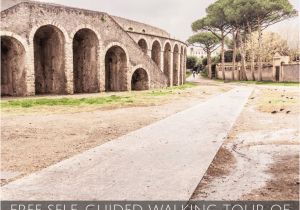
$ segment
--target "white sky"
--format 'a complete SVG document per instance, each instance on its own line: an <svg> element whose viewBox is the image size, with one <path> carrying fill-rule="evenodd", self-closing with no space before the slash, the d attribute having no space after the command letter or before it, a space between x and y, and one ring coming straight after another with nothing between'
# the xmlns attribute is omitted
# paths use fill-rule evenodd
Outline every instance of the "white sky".
<svg viewBox="0 0 300 210"><path fill-rule="evenodd" d="M99 11L106 12L110 14L146 23L163 29L169 32L172 36L180 39L184 42L192 34L191 27L192 22L204 16L205 16L205 8L215 0L38 0L41 1L45 1L76 7ZM282 22L271 27L271 30L280 32L284 31L285 37L293 34L298 37L300 24L298 18ZM299 0L290 0L290 1L299 12Z"/></svg>

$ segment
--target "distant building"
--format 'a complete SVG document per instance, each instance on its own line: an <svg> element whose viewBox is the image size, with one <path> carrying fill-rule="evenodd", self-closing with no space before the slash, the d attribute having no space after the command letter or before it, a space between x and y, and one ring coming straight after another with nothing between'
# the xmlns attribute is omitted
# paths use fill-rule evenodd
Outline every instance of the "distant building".
<svg viewBox="0 0 300 210"><path fill-rule="evenodd" d="M206 57L206 53L205 52L202 48L195 46L189 46L187 50L187 55L189 56L193 56L198 58L202 58Z"/></svg>
<svg viewBox="0 0 300 210"><path fill-rule="evenodd" d="M194 56L198 58L202 58L200 59L207 57L207 53L203 50L204 49L198 46L189 46L187 49L187 56ZM219 52L218 48L217 50L215 50L212 54L212 56L217 56Z"/></svg>
<svg viewBox="0 0 300 210"><path fill-rule="evenodd" d="M284 53L276 52L274 56L273 57L273 65L275 66L279 66L283 64L288 64L290 61L290 56L289 58L288 54Z"/></svg>

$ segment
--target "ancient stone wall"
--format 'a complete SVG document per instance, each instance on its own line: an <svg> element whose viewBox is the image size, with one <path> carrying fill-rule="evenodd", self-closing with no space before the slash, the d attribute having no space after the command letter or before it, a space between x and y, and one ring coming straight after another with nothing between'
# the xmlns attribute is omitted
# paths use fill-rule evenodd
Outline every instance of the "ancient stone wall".
<svg viewBox="0 0 300 210"><path fill-rule="evenodd" d="M173 78L173 68L164 73L164 49L166 42L170 43L172 55L175 45L185 49L186 45L180 41L161 36L163 30L156 36L147 33L141 34L125 31L112 17L105 13L36 2L23 2L1 12L1 37L8 35L21 43L25 50L24 61L25 93L16 95L53 94L78 93L108 91L123 91L132 89L132 81L134 72L138 69L144 69L147 74L149 88L166 87L168 83L176 85L182 84L183 80L179 80L180 71L185 71L184 64L184 59L180 60L180 53L178 49L176 60L175 82L170 83L168 78ZM158 42L161 48L152 53L154 39ZM2 71L11 72L10 67L6 68L5 63L1 61ZM142 46L139 42L142 37L145 41ZM173 63L172 59L165 62ZM182 53L182 57L187 56Z"/></svg>
<svg viewBox="0 0 300 210"><path fill-rule="evenodd" d="M146 24L131 20L115 16L112 16L112 18L116 20L116 21L125 31L130 32L134 32L138 33L151 35L164 37L166 38L170 38L170 34L167 32L163 30L156 27L152 26Z"/></svg>
<svg viewBox="0 0 300 210"><path fill-rule="evenodd" d="M263 64L262 75L262 80L265 81L271 81L292 82L299 82L299 64L284 64L280 66L278 66L279 70L278 72L278 76L276 76L276 66L274 66L270 64L265 64L264 66ZM231 80L232 78L232 71L233 69L231 64L225 64L225 79L227 80ZM234 71L234 79L237 80L239 75L241 66L239 64ZM246 65L246 71L247 79L251 81L251 74L250 65ZM217 65L216 70L218 74L218 78L222 80L222 74L221 65ZM256 65L255 68L254 74L256 81L258 77L258 68Z"/></svg>
<svg viewBox="0 0 300 210"><path fill-rule="evenodd" d="M300 65L299 63L297 64L283 64L282 66L281 79L279 80L286 82L299 82L300 80L300 74L299 76L300 70Z"/></svg>
<svg viewBox="0 0 300 210"><path fill-rule="evenodd" d="M145 53L145 45L148 49L147 55L148 54L150 58L155 58L156 62L160 63L160 68L164 73L167 78L167 83L170 85L180 85L184 80L179 80L180 74L179 69L186 71L186 50L183 53L181 57L185 59L180 60L182 51L181 53L180 48L187 49L184 43L178 40L173 39L159 36L155 36L147 34L142 34L134 32L127 32L135 41L135 42L140 43L141 47L141 42L145 43L142 48ZM157 50L153 49L154 44L158 45L158 42L161 47L161 51L159 56ZM166 56L165 53L169 54L171 56ZM181 76L185 75L184 72ZM160 59L160 62L156 60Z"/></svg>

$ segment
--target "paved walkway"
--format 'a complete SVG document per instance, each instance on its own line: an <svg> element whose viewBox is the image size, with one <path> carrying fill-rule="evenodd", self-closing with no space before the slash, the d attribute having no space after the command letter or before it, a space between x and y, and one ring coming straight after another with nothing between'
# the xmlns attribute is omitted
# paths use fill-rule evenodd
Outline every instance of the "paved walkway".
<svg viewBox="0 0 300 210"><path fill-rule="evenodd" d="M243 108L253 88L239 87L209 100L191 108L109 142L78 155L11 183L2 188L2 200L8 200L137 200L188 200L202 178L224 140L233 124Z"/></svg>

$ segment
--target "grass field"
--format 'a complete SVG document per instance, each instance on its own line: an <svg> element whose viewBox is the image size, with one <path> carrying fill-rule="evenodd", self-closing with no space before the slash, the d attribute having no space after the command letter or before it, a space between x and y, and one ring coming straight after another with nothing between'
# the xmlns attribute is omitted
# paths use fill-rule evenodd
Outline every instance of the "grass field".
<svg viewBox="0 0 300 210"><path fill-rule="evenodd" d="M27 98L8 100L1 100L1 106L3 112L7 109L22 108L27 108L45 106L72 106L70 107L79 106L84 106L95 105L99 106L112 105L125 105L138 103L139 104L144 103L142 104L151 103L156 99L160 99L163 97L171 95L176 94L185 90L196 86L196 84L188 82L180 86L170 87L162 89L155 89L146 91L142 91L138 92L136 91L120 93L116 93L116 95L112 95L108 96L99 94L99 96L88 97L76 97L68 96L55 98L51 97L33 98Z"/></svg>

